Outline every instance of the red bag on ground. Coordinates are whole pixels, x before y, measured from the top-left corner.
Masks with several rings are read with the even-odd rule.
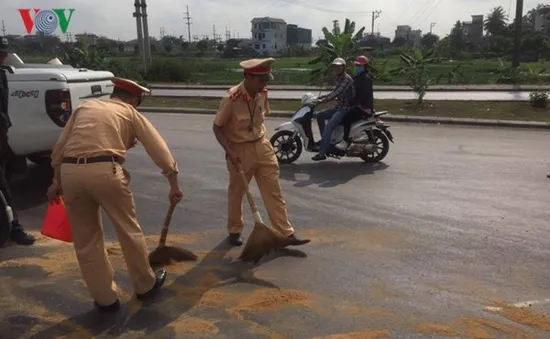
[[[62,241],[72,243],[72,235],[70,226],[64,202],[60,196],[60,202],[58,203],[54,202],[49,204],[47,209],[45,215],[41,231],[41,234],[54,239]]]

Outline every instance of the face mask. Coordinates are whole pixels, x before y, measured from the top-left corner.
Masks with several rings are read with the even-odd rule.
[[[360,74],[364,72],[365,71],[363,67],[361,66],[357,66],[355,70],[356,74]]]

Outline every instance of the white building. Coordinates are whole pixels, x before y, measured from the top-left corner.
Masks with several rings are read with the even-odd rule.
[[[399,25],[395,31],[395,38],[401,38],[412,44],[414,47],[418,47],[421,45],[422,37],[422,31],[420,30],[412,30],[410,26],[406,25]]]
[[[261,54],[274,55],[284,51],[287,45],[287,24],[284,20],[276,18],[264,17],[262,18],[254,18],[251,22],[251,29],[253,46],[254,50]]]
[[[550,30],[550,8],[546,7],[548,8],[541,8],[537,14],[535,14],[534,25],[534,29],[537,31]]]

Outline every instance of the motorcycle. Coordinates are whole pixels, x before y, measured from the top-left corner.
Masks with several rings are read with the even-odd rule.
[[[394,142],[389,127],[378,117],[385,115],[387,111],[376,112],[367,118],[363,117],[351,121],[349,140],[343,140],[344,134],[344,124],[339,125],[335,128],[332,134],[330,150],[325,156],[339,159],[343,157],[357,157],[368,163],[376,163],[385,158],[389,151],[389,142]],[[302,153],[305,145],[308,152],[318,152],[315,149],[311,123],[315,113],[315,106],[317,98],[311,93],[305,93],[301,99],[302,106],[293,114],[291,121],[283,123],[274,129],[275,133],[270,139],[279,163],[290,164],[296,161]]]

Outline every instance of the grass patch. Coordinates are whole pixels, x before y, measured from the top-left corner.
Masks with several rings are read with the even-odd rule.
[[[232,70],[239,69],[239,62],[243,59],[227,59],[208,57],[196,57],[176,54],[169,56],[154,54],[152,67],[149,74],[145,76],[149,82],[215,85],[226,85],[240,82],[243,74]],[[446,76],[457,64],[461,65],[460,71],[463,76],[456,78],[456,84],[495,84],[503,81],[508,72],[501,69],[499,59],[468,59],[454,61],[448,60],[443,63],[429,66],[434,78],[442,75],[444,80],[438,85],[446,85]],[[282,85],[310,85],[310,76],[308,71],[299,71],[290,69],[310,69],[315,68],[319,65],[310,65],[309,61],[314,60],[315,56],[308,57],[277,57],[274,67],[275,80],[271,84]],[[105,64],[101,69],[110,71],[119,76],[133,78],[139,77],[140,59],[134,55],[107,55]],[[398,55],[371,57],[376,67],[383,73],[396,68],[400,66],[400,59]],[[377,78],[375,85],[407,85],[406,77],[387,75]],[[514,80],[518,84],[550,84],[550,75],[540,76],[524,76]],[[530,69],[535,73],[550,69],[550,60],[530,63],[521,63],[521,68],[524,72]],[[32,63],[45,63],[55,55],[20,55],[25,62]],[[511,62],[504,62],[509,66]]]
[[[550,107],[545,109],[532,108],[528,102],[505,102],[483,101],[427,101],[419,106],[415,101],[401,100],[376,100],[375,104],[378,111],[387,110],[390,114],[397,115],[420,116],[429,116],[453,118],[462,118],[529,121],[550,122]],[[193,97],[185,98],[157,97],[149,97],[144,100],[142,107],[171,107],[217,109],[220,100],[215,98],[198,98]],[[296,111],[301,105],[299,100],[270,99],[270,106],[272,110],[283,111]],[[331,107],[331,103],[317,106],[317,111]]]

